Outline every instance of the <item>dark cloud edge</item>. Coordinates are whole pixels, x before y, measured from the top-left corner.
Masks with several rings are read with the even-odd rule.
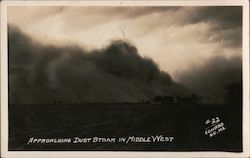
[[[31,103],[50,102],[53,100],[60,100],[63,98],[69,102],[139,102],[147,100],[158,95],[183,95],[190,92],[183,85],[174,81],[168,73],[161,71],[156,63],[151,59],[141,57],[138,53],[136,47],[127,41],[118,40],[114,41],[106,47],[88,52],[80,47],[75,46],[59,47],[51,45],[47,46],[43,45],[24,34],[16,27],[9,25],[8,30],[9,72],[9,76],[10,102],[17,103],[29,102]]]

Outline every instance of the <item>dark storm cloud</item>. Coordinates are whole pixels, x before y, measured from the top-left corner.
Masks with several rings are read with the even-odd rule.
[[[175,14],[179,15],[184,17],[177,17],[178,22],[177,20],[175,23],[186,24],[193,24],[201,22],[204,22],[213,23],[216,28],[223,29],[230,29],[234,28],[241,27],[242,23],[242,7],[240,6],[205,6],[207,7],[202,6],[194,7],[166,6],[157,6],[153,7],[115,7],[110,8],[112,13],[118,12],[125,17],[130,18],[134,18],[151,14],[157,13],[161,14],[163,22],[165,17],[166,19],[166,14],[169,14],[175,16],[174,13]],[[181,12],[186,13],[184,14],[177,14]],[[170,18],[172,17],[167,17]]]
[[[241,26],[242,24],[242,7],[238,6],[215,6],[211,7],[196,7],[195,10],[188,15],[186,21],[188,23],[192,23],[205,22],[214,23],[215,26],[220,29],[236,28]]]
[[[214,36],[216,33],[219,38],[213,38],[212,42],[216,42],[225,41],[225,43],[224,43],[226,47],[241,47],[242,41],[242,7],[240,6],[215,6],[211,7],[196,7],[186,16],[182,22],[183,25],[189,24],[206,23],[212,26],[208,33],[207,32],[208,37]]]
[[[88,52],[76,46],[60,47],[41,45],[22,33],[16,28],[9,26],[8,31],[9,75],[9,101],[11,104],[30,103],[51,103],[55,100],[62,100],[69,103],[88,102],[139,102],[147,100],[157,95],[179,95],[188,91],[182,86],[173,81],[171,77],[168,73],[160,71],[157,65],[150,58],[143,58],[138,55],[136,47],[125,41],[115,41],[105,48]]]
[[[189,71],[183,72],[178,75],[180,81],[197,92],[199,94],[208,95],[220,98],[225,97],[227,94],[227,87],[235,84],[240,85],[242,81],[242,61],[240,57],[236,57],[229,59],[228,59],[221,57],[213,57],[205,62],[202,66],[193,67]],[[241,93],[240,89],[241,87],[235,90],[235,93]]]
[[[131,18],[144,16],[150,14],[157,13],[161,20],[157,23],[159,24],[151,26],[149,23],[148,28],[148,33],[161,28],[168,27],[172,25],[178,27],[180,27],[197,24],[204,23],[210,26],[210,30],[207,30],[206,36],[203,37],[202,42],[219,42],[224,41],[225,47],[241,47],[242,39],[242,6],[209,6],[203,7],[205,6],[189,7],[190,6],[182,7],[160,7],[143,7],[133,8],[136,10],[131,9],[130,13],[124,12],[123,16],[127,18]],[[215,35],[218,38],[214,38]]]
[[[177,76],[178,80],[185,85],[194,90],[198,94],[210,96],[221,101],[239,102],[241,99],[242,87],[242,64],[241,55],[236,56],[228,59],[225,57],[219,55],[212,57],[204,62],[202,65],[191,66],[188,70],[180,71]],[[222,47],[217,51],[221,51],[225,48],[242,48],[242,7],[232,6],[224,7],[217,6],[215,7],[195,7],[185,19],[182,24],[182,25],[202,23],[206,23],[212,26],[207,32],[204,41],[205,43],[208,38],[208,42],[220,42]]]

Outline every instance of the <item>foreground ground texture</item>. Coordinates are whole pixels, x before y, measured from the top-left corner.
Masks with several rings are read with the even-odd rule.
[[[141,104],[83,104],[81,105],[9,105],[9,150],[15,151],[24,150],[32,150],[45,151],[47,150],[60,151],[129,151],[221,151],[242,152],[242,113],[240,105],[209,105],[167,104],[163,105]],[[116,142],[64,143],[28,143],[31,137],[34,139],[39,138],[46,139],[59,138],[71,138],[73,142],[75,137],[84,138],[91,138],[95,137],[102,138],[115,138]],[[173,141],[145,142],[135,142],[131,141],[127,143],[123,143],[116,141],[121,137],[125,138],[134,137],[146,138],[160,135],[167,137],[174,137]],[[207,126],[206,121],[217,117],[224,125],[225,129],[219,132],[215,135],[211,137],[205,133]]]

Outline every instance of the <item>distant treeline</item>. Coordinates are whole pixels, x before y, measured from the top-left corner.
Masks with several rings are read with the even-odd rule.
[[[151,99],[147,100],[139,100],[136,102],[116,102],[114,101],[110,103],[113,104],[163,104],[170,103],[187,104],[191,103],[196,104],[200,104],[205,102],[208,103],[209,101],[209,99],[212,100],[211,98],[207,97],[205,99],[195,94],[191,94],[193,95],[185,96],[156,96]],[[60,100],[55,100],[54,99],[53,104],[61,105],[59,104],[86,104],[86,103],[71,103],[66,101]],[[88,105],[89,104],[99,104],[99,102],[87,102]]]
[[[227,94],[224,98],[211,96],[208,95],[204,96],[199,96],[196,94],[187,95],[183,96],[156,96],[148,100],[139,100],[136,102],[114,102],[116,101],[108,102],[101,102],[103,103],[97,102],[87,102],[81,103],[83,102],[75,103],[74,103],[62,100],[53,100],[52,104],[56,105],[69,104],[225,104],[238,103],[242,103],[242,97],[241,99],[242,94],[237,91],[232,91],[236,89],[235,88],[234,85],[227,87],[229,89]]]
[[[196,104],[201,102],[201,98],[194,94],[193,94],[189,96],[157,96],[146,102],[153,104],[171,103],[196,103]]]

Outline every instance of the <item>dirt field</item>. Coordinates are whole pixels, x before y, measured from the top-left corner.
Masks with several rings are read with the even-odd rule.
[[[122,151],[208,151],[212,150],[223,151],[242,152],[242,144],[241,125],[242,121],[241,108],[239,105],[209,105],[167,104],[163,105],[143,104],[84,104],[82,105],[9,105],[9,150],[15,151],[22,150],[75,150]],[[74,139],[74,137],[85,138],[91,138],[95,137],[104,138],[116,138],[117,141],[120,137],[128,138],[132,136],[137,137],[148,137],[160,135],[167,137],[174,137],[174,141],[154,142],[149,143],[147,142],[135,142],[123,143],[119,142],[81,143],[31,143],[27,144],[30,138],[41,138],[45,139],[58,138],[69,138]],[[213,137],[204,134],[206,126],[205,121],[219,116],[220,121],[223,122],[226,129]]]

